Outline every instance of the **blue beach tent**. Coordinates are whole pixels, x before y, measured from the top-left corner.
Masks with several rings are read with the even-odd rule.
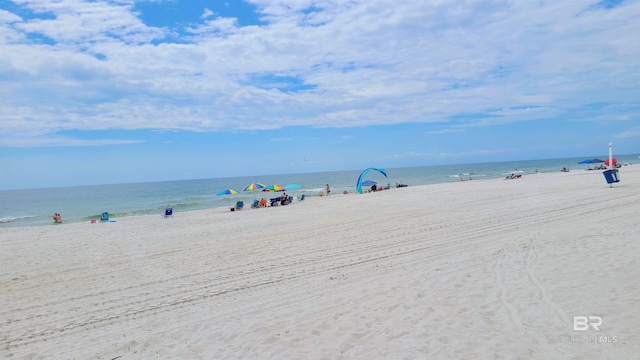
[[[384,169],[380,168],[368,168],[363,171],[360,175],[357,181],[356,188],[357,192],[361,194],[362,194],[363,177],[368,173],[373,170],[379,172],[386,177],[387,177],[387,175]]]

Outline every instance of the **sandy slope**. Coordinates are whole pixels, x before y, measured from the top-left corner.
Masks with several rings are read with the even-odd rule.
[[[212,210],[176,214],[172,220],[153,217],[122,218],[111,224],[76,224],[0,230],[0,358],[104,359],[251,358],[363,359],[367,358],[566,359],[593,358],[632,359],[640,352],[640,245],[640,165],[621,168],[621,182],[610,189],[600,172],[579,171],[526,176],[522,179],[475,181],[403,188],[369,194],[310,198],[288,206],[235,212]],[[573,316],[601,316],[600,330],[573,331]]]

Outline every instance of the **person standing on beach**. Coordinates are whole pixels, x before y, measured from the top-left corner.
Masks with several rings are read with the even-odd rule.
[[[329,196],[330,194],[330,188],[329,184],[326,184],[326,195]]]

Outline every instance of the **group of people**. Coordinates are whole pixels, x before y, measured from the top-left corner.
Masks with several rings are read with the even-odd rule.
[[[54,213],[53,218],[55,223],[62,223],[61,214],[57,213]]]
[[[292,202],[293,198],[292,196],[287,195],[286,191],[283,191],[281,195],[270,199],[270,206],[282,205],[286,205]],[[261,199],[259,207],[267,207],[266,203],[266,199]],[[262,200],[264,200],[264,206],[263,205],[263,204]]]
[[[369,192],[373,192],[385,190],[389,190],[391,188],[389,183],[386,187],[378,186],[378,185],[374,183],[370,188]]]

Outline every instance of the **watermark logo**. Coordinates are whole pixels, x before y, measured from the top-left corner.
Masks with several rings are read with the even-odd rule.
[[[573,316],[573,330],[579,332],[584,332],[590,330],[600,331],[603,323],[602,317],[598,316]],[[618,339],[616,336],[603,335],[600,334],[596,335],[573,335],[570,337],[570,341],[576,343],[598,343],[602,344],[611,343],[617,343]]]
[[[600,327],[603,321],[601,316],[573,316],[573,331],[587,331],[591,326],[595,331],[600,331]]]

